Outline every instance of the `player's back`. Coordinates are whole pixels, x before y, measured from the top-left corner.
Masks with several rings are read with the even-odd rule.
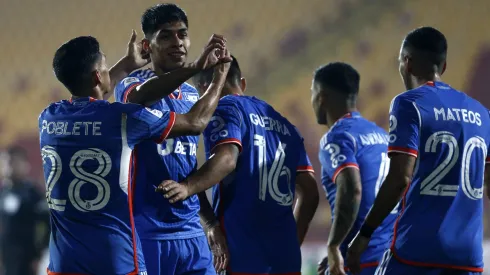
[[[72,101],[62,101],[52,104],[42,112],[39,118],[40,139],[46,183],[46,195],[51,215],[50,263],[48,270],[56,274],[139,274],[146,270],[141,252],[138,237],[134,229],[132,213],[130,177],[131,147],[135,137],[126,131],[130,124],[128,116],[141,107],[131,104],[111,104],[106,101],[97,101],[86,97]],[[136,127],[135,131],[147,133],[148,129]]]
[[[348,167],[359,169],[362,188],[362,193],[359,211],[354,224],[341,246],[341,251],[345,257],[348,245],[360,228],[373,204],[380,187],[386,178],[389,168],[389,159],[387,155],[388,141],[388,133],[374,123],[365,119],[357,112],[352,112],[339,119],[329,130],[320,141],[320,147],[319,158],[322,165],[322,183],[325,189],[332,213],[332,220],[334,215],[337,187],[335,183],[336,178],[341,171]],[[398,205],[391,214],[386,218],[378,229],[373,234],[367,250],[362,254],[361,261],[362,266],[376,266],[385,250],[389,247],[398,208]]]
[[[410,186],[404,198],[402,213],[395,226],[394,254],[401,260],[409,261],[415,265],[425,265],[478,271],[483,266],[482,259],[483,178],[485,161],[490,141],[490,120],[488,110],[477,101],[441,82],[430,83],[398,95],[392,102],[390,118],[390,143],[389,152],[407,153],[418,157]],[[407,132],[406,128],[413,129]]]
[[[215,209],[220,217],[226,234],[231,257],[231,271],[236,272],[261,273],[279,273],[299,271],[290,266],[300,265],[300,253],[292,207],[295,190],[295,179],[297,170],[311,170],[304,148],[303,140],[292,124],[265,102],[254,97],[229,95],[221,99],[216,112],[205,133],[206,150],[208,157],[214,146],[230,142],[239,144],[242,149],[234,172],[227,177],[215,188],[213,197]],[[241,260],[249,257],[254,254],[255,263]]]

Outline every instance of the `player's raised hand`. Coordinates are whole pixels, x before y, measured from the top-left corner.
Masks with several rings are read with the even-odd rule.
[[[213,254],[213,260],[216,271],[218,273],[222,271],[225,271],[229,261],[229,253],[225,237],[219,225],[215,225],[207,229],[207,236],[210,247]]]
[[[233,60],[231,56],[231,54],[227,48],[224,48],[226,49],[220,51],[219,55],[221,59],[226,60],[223,62],[219,62],[221,63],[214,67],[214,77],[216,77],[220,75],[222,75],[226,76],[231,66],[231,61]]]
[[[155,191],[163,193],[163,196],[168,199],[170,203],[174,203],[185,200],[189,197],[190,193],[188,189],[188,185],[184,183],[180,183],[170,180],[165,180],[157,187]]]
[[[143,50],[142,43],[141,41],[137,41],[137,34],[135,30],[132,30],[132,33],[129,42],[128,41],[126,56],[129,61],[132,70],[135,70],[142,67],[146,65],[150,62],[150,58],[148,53],[147,53]]]
[[[199,57],[193,62],[197,69],[203,70],[214,67],[218,64],[224,63],[231,62],[231,58],[227,58],[221,54],[226,48],[226,39],[222,35],[214,34],[209,40],[203,51]]]
[[[328,259],[327,257],[328,264],[327,269],[328,267],[328,274],[331,275],[344,275],[346,274],[344,270],[344,260],[342,255],[338,247],[329,247],[328,250]]]
[[[360,261],[362,253],[367,249],[370,239],[363,236],[362,236],[358,233],[354,239],[352,241],[349,246],[346,258],[347,266],[353,274],[360,274],[361,270]]]

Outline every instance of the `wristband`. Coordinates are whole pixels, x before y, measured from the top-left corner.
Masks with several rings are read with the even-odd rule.
[[[371,238],[372,235],[376,229],[369,226],[364,223],[361,227],[360,230],[359,234],[364,237],[369,238]]]

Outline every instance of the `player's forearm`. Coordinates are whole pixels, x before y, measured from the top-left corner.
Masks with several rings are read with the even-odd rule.
[[[190,78],[199,72],[201,70],[197,69],[192,63],[181,68],[180,68],[158,76],[152,77],[136,88],[136,90],[128,94],[128,102],[146,105],[159,100],[167,96],[177,89],[181,85]]]
[[[189,196],[203,192],[218,183],[235,169],[236,165],[236,159],[232,159],[232,157],[222,156],[217,156],[215,155],[203,164],[202,167],[186,179],[187,184],[189,188]]]
[[[334,218],[328,240],[328,246],[333,247],[339,247],[344,241],[354,224],[358,214],[362,195],[362,191],[359,184],[349,183],[337,183],[338,187],[337,188],[336,198],[334,214]]]
[[[186,115],[191,124],[195,130],[196,134],[202,133],[208,124],[216,108],[218,103],[221,96],[221,91],[223,88],[226,78],[226,74],[220,74],[215,77],[204,94],[202,96],[193,106]]]
[[[373,205],[364,223],[368,226],[373,229],[377,228],[390,213],[400,201],[404,193],[410,182],[411,178],[410,176],[403,176],[393,171],[390,167],[390,171],[385,181],[382,185],[377,196]]]
[[[216,225],[218,222],[218,220],[213,210],[211,205],[208,200],[205,192],[203,191],[198,194],[200,205],[200,210],[199,214],[204,226],[206,230],[211,227]]]
[[[319,197],[318,190],[298,190],[297,195],[297,199],[296,204],[294,210],[294,215],[297,227],[297,232],[298,238],[300,245],[302,244],[308,231],[310,223],[313,218],[319,203]]]
[[[133,67],[131,62],[128,57],[123,57],[115,64],[111,67],[109,71],[110,79],[110,87],[111,91],[113,91],[115,87],[120,81],[126,77],[134,70],[139,69]],[[108,99],[112,94],[113,93],[108,93],[105,97],[104,99]]]

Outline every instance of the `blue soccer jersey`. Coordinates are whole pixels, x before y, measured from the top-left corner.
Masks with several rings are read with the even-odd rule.
[[[176,114],[172,112],[162,112],[133,104],[110,103],[106,101],[87,98],[82,98],[72,101],[62,101],[52,104],[42,112],[39,118],[40,142],[46,185],[46,196],[51,215],[50,261],[48,271],[53,274],[144,274],[146,270],[138,237],[134,228],[132,196],[134,187],[132,174],[134,166],[132,150],[137,143],[146,140],[162,142],[170,131]]]
[[[229,271],[246,274],[298,274],[301,270],[301,255],[292,208],[295,190],[295,177],[298,172],[313,171],[305,150],[302,138],[291,123],[266,103],[254,97],[230,95],[222,98],[213,117],[204,133],[206,152],[208,157],[216,146],[228,143],[236,144],[241,152],[234,172],[226,177],[213,191],[213,206],[225,232],[230,253],[230,262]]]
[[[136,226],[141,239],[165,240],[188,239],[204,235],[198,212],[200,208],[197,194],[184,201],[172,204],[159,193],[155,193],[155,188],[164,180],[173,180],[179,182],[183,180],[197,168],[197,158],[196,154],[199,136],[183,136],[175,138],[167,139],[164,143],[160,144],[148,141],[137,146],[135,156],[137,165],[135,195],[135,203],[134,210]],[[185,82],[179,89],[165,98],[152,104],[151,108],[162,111],[172,111],[176,113],[187,113],[200,96],[194,88]],[[117,101],[126,102],[127,95],[149,78],[156,76],[152,70],[140,70],[133,73],[123,80],[116,86],[115,95]]]
[[[365,119],[357,111],[347,114],[336,122],[323,137],[320,142],[319,158],[322,166],[322,182],[331,208],[333,221],[337,188],[335,184],[336,178],[343,169],[348,168],[359,169],[362,188],[362,197],[358,215],[352,228],[340,248],[345,258],[348,246],[359,230],[374,202],[376,196],[387,175],[389,168],[389,159],[387,155],[388,143],[388,133],[374,123]],[[361,267],[377,266],[385,250],[389,248],[398,207],[398,205],[374,233],[367,249],[361,256]]]
[[[485,161],[488,151],[490,139],[490,120],[488,111],[476,100],[442,82],[430,82],[425,85],[401,94],[393,99],[390,109],[390,136],[389,153],[402,153],[417,157],[416,165],[411,183],[405,194],[402,204],[402,211],[396,223],[392,250],[396,259],[403,263],[428,267],[451,268],[477,272],[482,272],[483,208],[483,181]]]

